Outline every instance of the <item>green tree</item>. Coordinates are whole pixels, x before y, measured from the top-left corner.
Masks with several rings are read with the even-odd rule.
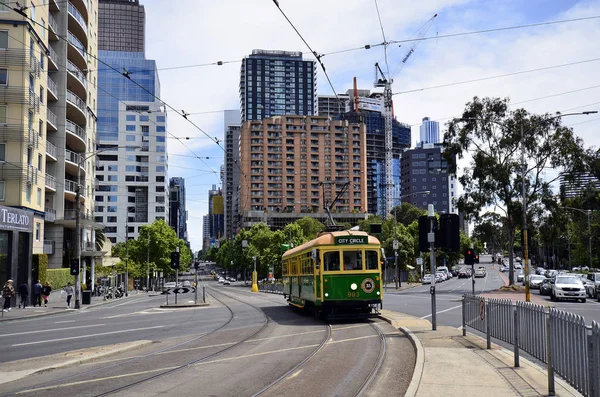
[[[306,216],[294,222],[302,229],[304,237],[309,240],[316,238],[317,234],[325,229],[325,225],[319,221],[311,217]]]
[[[548,114],[540,115],[530,114],[525,109],[509,110],[509,99],[475,97],[466,107],[460,120],[456,119],[448,123],[448,130],[444,137],[445,156],[449,164],[451,173],[457,173],[457,158],[462,158],[468,153],[470,158],[468,166],[464,168],[459,179],[465,192],[457,201],[457,208],[471,217],[477,218],[481,210],[488,207],[494,207],[503,212],[507,222],[510,275],[510,283],[514,284],[513,255],[513,245],[516,227],[522,222],[521,188],[522,184],[522,170],[526,171],[526,195],[529,208],[542,207],[546,198],[552,195],[550,185],[555,181],[544,178],[544,171],[549,167],[562,167],[565,173],[571,173],[585,155],[581,140],[575,137],[570,129],[561,125],[561,120]],[[522,150],[527,161],[524,167],[521,161]]]
[[[390,213],[396,217],[397,222],[402,224],[405,226],[409,226],[412,222],[417,221],[420,216],[428,214],[426,213],[428,212],[407,202],[403,202],[400,206],[394,207]]]
[[[507,247],[508,238],[507,237],[507,231],[505,225],[505,219],[500,214],[492,212],[487,212],[476,220],[473,232],[473,238],[487,244],[486,245],[488,250],[493,255],[497,252],[503,252]]]

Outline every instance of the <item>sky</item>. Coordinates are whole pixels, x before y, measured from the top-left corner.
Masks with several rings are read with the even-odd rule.
[[[448,119],[461,115],[465,105],[474,97],[510,97],[513,109],[524,108],[532,113],[579,112],[586,110],[600,110],[600,78],[597,72],[600,61],[600,1],[544,0],[419,0],[377,0],[387,41],[414,39],[421,28],[437,13],[434,22],[402,70],[393,78],[394,108],[397,119],[412,126],[413,147],[419,137],[419,126],[424,116],[439,121],[442,132]],[[220,170],[225,154],[213,139],[223,140],[223,109],[239,109],[239,80],[240,60],[254,49],[301,51],[311,60],[310,52],[271,0],[224,0],[213,2],[189,0],[140,0],[146,11],[146,57],[157,61],[161,84],[161,99],[169,106],[186,113],[196,127],[174,112],[168,113],[168,132],[184,140],[168,139],[169,177],[180,176],[186,179],[188,219],[188,236],[194,252],[202,248],[202,216],[208,213],[208,190],[214,185],[221,186]],[[382,43],[382,35],[374,0],[278,0],[281,7],[315,52],[326,55],[321,58],[336,91],[341,94],[352,87],[352,79],[356,75],[359,88],[373,90],[374,62],[385,65],[383,47],[377,47],[334,54],[327,53]],[[588,147],[600,145],[600,115],[563,117],[563,125],[571,126]],[[389,70],[395,70],[414,42],[388,46]],[[577,21],[470,34],[464,33],[583,18]],[[317,81],[319,94],[333,94],[323,72],[319,71]],[[558,171],[548,170],[548,178],[554,178]],[[463,83],[467,81],[511,74],[507,76]],[[219,61],[225,64],[203,66]]]

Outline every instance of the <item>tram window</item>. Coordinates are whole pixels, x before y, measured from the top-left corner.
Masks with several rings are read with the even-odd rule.
[[[362,270],[362,251],[345,251],[343,254],[344,266],[344,270]]]
[[[378,268],[378,256],[377,251],[365,251],[366,257],[366,269],[369,270],[377,270]]]
[[[335,251],[336,252],[327,252],[323,254],[325,266],[325,271],[339,271],[340,269],[339,256],[339,252]]]

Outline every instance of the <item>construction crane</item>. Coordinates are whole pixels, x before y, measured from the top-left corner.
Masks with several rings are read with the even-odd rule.
[[[393,200],[393,138],[392,140],[393,113],[392,87],[393,80],[391,76],[386,77],[378,63],[375,63],[375,78],[374,87],[384,87],[383,95],[384,105],[384,131],[385,135],[384,144],[385,151],[384,172],[384,198],[383,202],[384,216],[387,216],[391,211]],[[394,75],[397,75],[402,69],[410,57],[414,52],[433,23],[438,14],[435,14],[428,22],[424,24],[417,34],[417,37],[407,53],[403,58]]]

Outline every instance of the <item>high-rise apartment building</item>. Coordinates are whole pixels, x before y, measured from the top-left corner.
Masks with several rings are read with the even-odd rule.
[[[586,189],[600,189],[600,182],[597,177],[589,173],[577,173],[567,178],[563,176],[559,177],[560,187],[560,194],[562,198],[572,198],[584,196]]]
[[[240,100],[242,121],[251,120],[261,120],[267,117],[289,114],[306,115],[315,115],[317,103],[316,86],[317,86],[315,61],[302,59],[302,52],[297,52],[262,50],[253,50],[251,54],[242,60],[240,75]]]
[[[208,202],[209,208],[208,221],[209,237],[218,241],[224,237],[225,226],[224,217],[224,197],[221,189],[214,185],[213,185],[211,190],[208,191]]]
[[[188,241],[187,226],[186,192],[185,187],[185,179],[181,177],[172,177],[169,182],[170,198],[169,202],[170,204],[170,209],[169,213],[170,217],[169,225],[174,229],[177,234],[178,238]]]
[[[228,240],[235,234],[240,227],[239,210],[240,203],[239,198],[240,174],[241,165],[239,161],[239,141],[241,125],[240,112],[237,110],[226,110],[224,114],[224,123],[225,129],[224,133],[225,139],[225,167],[224,177],[222,183],[225,200],[225,211],[224,218],[225,236]]]
[[[98,42],[99,50],[130,52],[139,52],[144,53],[145,47],[145,13],[144,6],[139,4],[139,0],[100,0],[98,8]]]
[[[346,112],[346,104],[349,99],[350,98],[348,94],[338,94],[338,96],[332,95],[318,95],[318,99],[317,114],[320,116],[328,116],[334,118],[338,117],[342,114]]]
[[[138,236],[140,226],[151,223],[158,219],[169,221],[169,190],[167,174],[167,164],[166,115],[164,107],[157,99],[160,95],[160,85],[155,61],[146,59],[143,52],[144,24],[144,8],[136,1],[100,0],[100,40],[103,50],[99,52],[100,59],[110,66],[100,68],[98,80],[101,90],[98,96],[98,149],[102,150],[98,163],[95,220],[106,224],[105,235],[114,243]],[[111,69],[130,72],[128,79]],[[119,30],[124,24],[136,29]],[[122,35],[123,40],[119,40],[115,33]],[[137,44],[140,37],[143,43]]]
[[[421,143],[426,144],[436,144],[440,143],[439,128],[439,123],[435,121],[431,121],[428,116],[422,119],[423,123],[420,127],[420,137]]]
[[[449,173],[449,168],[446,160],[443,155],[443,148],[441,144],[420,144],[422,145],[403,151],[401,168],[402,180],[402,195],[406,196],[404,200],[420,208],[427,210],[429,204],[433,204],[436,212],[441,213],[458,213],[455,205],[458,189],[458,181],[455,175]],[[428,191],[429,194],[423,193]]]
[[[348,188],[338,201],[333,214],[339,221],[354,223],[359,219],[364,219],[367,208],[366,185],[366,129],[364,124],[350,123],[346,121],[332,121],[329,117],[285,115],[257,121],[245,121],[242,126],[240,140],[240,159],[244,176],[240,182],[241,211],[243,218],[243,228],[259,222],[281,226],[307,215],[325,220],[324,204],[333,200],[343,184],[349,183]]]

